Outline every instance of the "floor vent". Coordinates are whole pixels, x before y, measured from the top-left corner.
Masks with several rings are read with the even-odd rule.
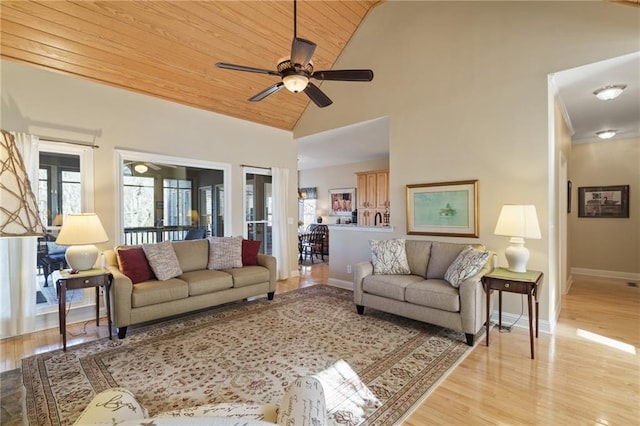
[[[627,285],[630,287],[634,287],[638,288],[638,286],[639,288],[638,283],[634,282],[627,282]]]

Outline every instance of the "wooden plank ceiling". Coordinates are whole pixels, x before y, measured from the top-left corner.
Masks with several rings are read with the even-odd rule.
[[[291,131],[306,107],[317,108],[304,93],[295,94],[282,90],[260,102],[247,102],[248,98],[278,81],[278,77],[219,69],[213,67],[217,61],[275,70],[278,59],[289,55],[293,33],[293,1],[272,0],[250,1],[2,1],[0,6],[1,26],[1,56],[6,59],[28,64],[211,111]],[[314,41],[318,45],[313,59],[315,70],[330,69],[363,19],[380,0],[338,1],[300,0],[298,4],[298,36]],[[360,68],[369,68],[369,64],[360,64]]]

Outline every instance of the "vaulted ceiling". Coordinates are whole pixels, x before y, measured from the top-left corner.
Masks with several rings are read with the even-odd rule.
[[[291,131],[306,107],[317,108],[303,93],[295,94],[282,90],[260,102],[247,102],[248,98],[277,82],[279,77],[218,69],[214,65],[217,61],[275,70],[279,59],[289,55],[293,33],[293,1],[272,0],[250,1],[2,1],[0,6],[1,26],[1,57],[7,59],[28,64],[211,111]],[[382,0],[335,1],[299,0],[297,7],[297,34],[318,44],[313,59],[315,70],[331,69],[363,19]],[[359,64],[358,68],[368,68],[368,64]]]

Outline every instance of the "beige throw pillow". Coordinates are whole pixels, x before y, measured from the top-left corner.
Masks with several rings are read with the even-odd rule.
[[[216,270],[234,268],[240,268],[243,266],[242,261],[242,237],[209,237],[209,259],[207,268]]]
[[[411,274],[405,250],[405,238],[382,240],[370,240],[370,244],[372,253],[372,261],[374,274]]]
[[[163,281],[182,275],[182,270],[172,245],[170,241],[165,241],[155,244],[143,244],[142,247],[150,266],[158,280]]]
[[[462,250],[454,262],[450,265],[445,274],[444,279],[454,287],[458,288],[460,284],[477,273],[486,263],[489,255],[489,251],[484,251],[478,250],[470,246],[468,246]]]

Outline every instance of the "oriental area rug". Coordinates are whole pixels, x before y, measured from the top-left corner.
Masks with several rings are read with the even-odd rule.
[[[279,404],[286,388],[300,376],[322,374],[340,362],[352,369],[364,386],[350,395],[332,396],[331,387],[340,388],[340,383],[323,383],[327,397],[327,407],[332,424],[359,425],[389,425],[399,422],[471,350],[461,333],[369,309],[361,316],[356,313],[352,292],[323,284],[276,295],[273,301],[262,299],[232,303],[211,310],[141,327],[130,327],[127,338],[110,340],[106,338],[26,358],[22,362],[26,417],[30,425],[68,425],[73,423],[95,394],[111,387],[128,388],[152,416],[165,411],[223,402],[243,402],[261,404]]]

